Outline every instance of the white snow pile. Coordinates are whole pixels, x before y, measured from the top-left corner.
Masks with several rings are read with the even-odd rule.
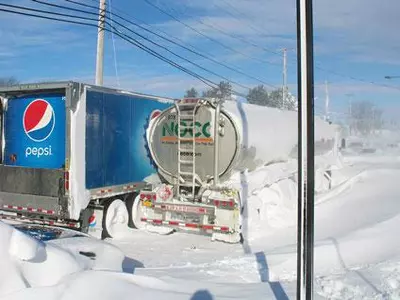
[[[101,241],[95,241],[87,237],[81,238],[72,237],[49,242],[42,242],[0,221],[0,299],[5,300],[73,300],[84,299],[107,300],[121,299],[132,300],[136,299],[145,300],[155,299],[178,300],[208,300],[221,298],[226,299],[263,299],[266,293],[270,293],[268,286],[249,285],[243,288],[234,284],[222,284],[204,283],[197,280],[180,280],[167,277],[160,279],[148,276],[125,273],[121,272],[123,254],[115,247]],[[92,251],[96,254],[95,258],[77,254],[77,251]],[[95,262],[100,258],[100,263]]]
[[[91,269],[115,271],[122,271],[122,263],[125,256],[117,247],[99,241],[93,240],[89,243],[84,244],[81,238],[67,239],[61,239],[56,241],[45,243],[18,230],[0,221],[0,298],[8,294],[28,288],[51,286],[57,284],[64,278],[69,275]],[[96,255],[94,259],[85,254],[90,252]],[[83,239],[88,240],[86,236]]]
[[[248,227],[247,238],[250,241],[258,238],[266,232],[273,231],[278,228],[284,228],[295,225],[297,221],[297,189],[298,185],[297,174],[298,164],[297,160],[293,159],[285,162],[282,162],[260,167],[250,172],[236,172],[226,184],[241,191],[241,199],[243,206],[247,207],[247,212],[243,216],[244,221]],[[349,178],[348,174],[342,172],[344,167],[340,155],[332,151],[332,152],[319,156],[315,158],[315,181],[314,181],[316,196],[321,195],[339,186]]]

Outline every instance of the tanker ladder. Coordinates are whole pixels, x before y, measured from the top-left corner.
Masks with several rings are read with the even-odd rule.
[[[196,188],[203,184],[196,172],[196,135],[195,131],[196,117],[196,111],[202,103],[200,99],[194,98],[184,98],[186,99],[179,100],[175,102],[175,106],[177,117],[177,133],[178,131],[177,139],[178,161],[178,169],[176,189],[176,197],[179,198],[183,196],[187,199],[191,198],[192,202],[195,198],[196,194]],[[187,138],[182,137],[187,131],[191,132],[191,137]],[[182,196],[182,191],[189,192]]]
[[[240,225],[239,222],[240,206],[239,193],[234,190],[224,190],[218,191],[209,189],[204,192],[199,200],[195,202],[184,202],[179,200],[173,196],[173,187],[169,185],[161,185],[154,189],[148,191],[142,190],[134,202],[132,213],[132,220],[136,228],[158,233],[167,234],[178,231],[210,236],[212,239],[229,243],[237,243],[241,241]]]

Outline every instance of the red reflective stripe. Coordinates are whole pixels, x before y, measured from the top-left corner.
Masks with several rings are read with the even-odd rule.
[[[169,221],[169,224],[172,225],[178,226],[179,224],[179,222],[177,221]]]
[[[221,227],[220,230],[223,231],[229,231],[229,227]]]
[[[219,206],[219,202],[220,203],[218,200],[214,200],[214,202],[215,206]]]
[[[206,213],[206,209],[203,208],[199,208],[198,211],[202,213]]]
[[[48,210],[41,208],[24,207],[20,206],[4,205],[2,206],[5,208],[17,210],[25,210],[31,212],[36,212],[50,214],[55,214],[55,211],[53,210]]]
[[[140,219],[142,222],[146,222],[147,220],[147,218],[142,218]]]
[[[186,222],[185,227],[196,228],[199,226],[196,224],[191,223],[187,223]]]
[[[64,177],[65,181],[64,182],[64,186],[65,190],[69,190],[69,171],[65,171],[64,173]]]
[[[158,220],[154,219],[153,222],[153,223],[157,224],[161,224],[162,222],[162,220]]]
[[[215,227],[212,225],[203,225],[203,229],[207,230],[211,230]]]

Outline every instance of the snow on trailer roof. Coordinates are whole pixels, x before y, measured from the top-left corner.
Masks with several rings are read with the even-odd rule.
[[[70,87],[74,85],[82,85],[94,90],[104,91],[110,93],[123,94],[148,98],[156,99],[163,102],[168,103],[173,103],[177,100],[169,97],[159,96],[130,91],[108,87],[95,85],[77,81],[58,81],[54,82],[28,83],[24,83],[2,87],[0,87],[0,95],[9,95],[18,94],[22,92],[27,92],[32,91],[39,92],[37,91],[56,90],[61,90]]]
[[[59,90],[64,89],[72,85],[73,83],[72,81],[66,82],[67,81],[63,81],[61,82],[53,82],[33,83],[19,84],[2,87],[0,87],[0,95],[9,95],[18,94],[22,92],[35,91],[42,91],[51,89],[54,90]]]

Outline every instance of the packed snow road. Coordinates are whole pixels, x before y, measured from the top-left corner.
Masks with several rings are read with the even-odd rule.
[[[343,273],[348,277],[358,269],[371,265],[382,264],[397,258],[400,248],[400,240],[396,238],[400,222],[400,188],[397,181],[400,176],[400,160],[398,155],[387,156],[365,155],[345,158],[346,167],[342,170],[342,175],[348,178],[329,192],[320,194],[316,197],[315,222],[315,269],[321,296],[336,297],[334,293],[335,287],[326,287],[333,282],[327,278]],[[133,257],[144,264],[145,268],[135,270],[136,274],[155,274],[159,276],[171,276],[179,278],[201,279],[205,281],[220,282],[254,283],[265,281],[280,281],[284,290],[289,294],[295,289],[294,285],[296,266],[296,225],[291,225],[284,228],[267,228],[256,238],[249,241],[248,249],[240,245],[232,245],[212,242],[206,237],[177,233],[165,236],[140,232],[134,232],[123,240],[111,241],[123,250],[126,255]],[[365,288],[365,296],[360,290],[354,291],[366,297],[385,294],[366,280],[362,280]],[[375,285],[384,285],[383,290],[390,290],[391,285],[381,281],[379,274],[375,274]],[[343,293],[339,293],[337,297],[346,297]],[[343,285],[339,288],[350,290]],[[330,288],[332,293],[327,293]]]
[[[249,175],[251,195],[248,199],[249,210],[247,243],[234,245],[211,241],[209,237],[178,233],[163,235],[132,230],[119,239],[101,241],[82,235],[75,236],[70,232],[57,239],[39,243],[0,224],[0,271],[0,299],[81,299],[89,297],[100,300],[120,298],[125,299],[243,299],[295,299],[296,287],[296,197],[293,193],[294,182],[281,171],[294,171],[287,167],[275,166],[272,170],[261,170]],[[345,157],[343,168],[333,172],[334,186],[332,190],[319,192],[316,197],[315,220],[315,287],[316,299],[400,299],[400,240],[396,238],[400,222],[400,186],[396,183],[400,177],[400,155],[394,153],[386,157],[378,153]],[[279,176],[279,183],[269,185],[268,180],[274,180]],[[321,178],[317,180],[321,186],[326,185]]]

